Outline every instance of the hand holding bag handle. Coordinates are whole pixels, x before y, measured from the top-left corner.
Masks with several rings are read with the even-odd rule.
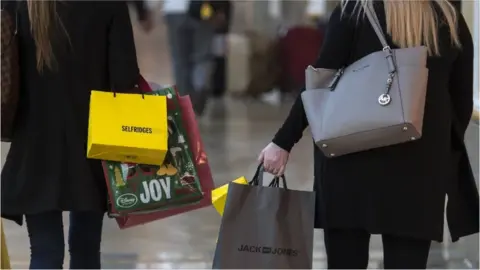
[[[265,173],[263,165],[263,163],[259,164],[255,173],[252,179],[248,184],[254,186],[258,186],[263,184],[263,174]],[[271,187],[280,187],[280,179],[282,180],[283,186],[284,189],[288,189],[285,176],[281,175],[282,176],[275,176],[269,184],[268,186]]]

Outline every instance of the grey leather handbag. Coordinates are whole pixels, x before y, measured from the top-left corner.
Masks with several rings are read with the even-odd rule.
[[[417,140],[421,138],[428,76],[428,70],[426,66],[427,56],[427,50],[425,46],[397,49],[391,49],[387,42],[378,19],[371,2],[363,8],[365,13],[384,49],[373,53],[362,58],[345,68],[338,70],[308,67],[306,71],[306,89],[301,95],[305,112],[315,143],[327,157],[335,157],[381,147]]]

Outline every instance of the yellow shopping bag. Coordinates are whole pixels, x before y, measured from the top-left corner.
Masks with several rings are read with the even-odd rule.
[[[7,248],[4,231],[3,228],[3,222],[0,223],[1,229],[1,269],[11,269],[10,265],[10,261]]]
[[[226,184],[213,190],[212,191],[212,203],[215,208],[220,215],[222,216],[223,214],[227,196],[228,190],[228,184]],[[234,183],[247,185],[248,183],[247,179],[245,177],[241,177],[233,181]]]
[[[89,158],[140,164],[157,165],[162,165],[168,148],[167,143],[168,132],[167,123],[167,106],[166,97],[162,96],[135,94],[126,94],[98,91],[91,91],[89,123],[88,133],[87,156]]]

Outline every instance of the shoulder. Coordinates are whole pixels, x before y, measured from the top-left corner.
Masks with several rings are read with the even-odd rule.
[[[357,23],[362,9],[361,2],[356,0],[345,0],[338,4],[337,5],[332,12],[330,17],[329,24],[333,24],[332,27],[339,23],[344,24],[355,26],[356,22]]]
[[[460,39],[462,42],[466,42],[473,45],[473,40],[472,35],[469,28],[463,15],[459,11],[458,16],[458,22],[457,28],[458,26],[458,32]]]
[[[444,18],[440,18],[439,33],[439,37],[441,39],[443,46],[442,46],[446,52],[453,52],[455,56],[459,53],[465,53],[469,55],[473,58],[474,52],[474,44],[472,35],[469,27],[467,24],[463,14],[457,11],[457,33],[460,44],[460,47],[457,47],[452,40],[450,30],[447,23]]]
[[[110,24],[113,18],[117,18],[119,14],[124,17],[128,19],[129,17],[128,1],[63,1],[58,4],[59,5],[56,7],[63,6],[63,8],[56,9],[62,12],[69,17],[64,19],[71,21],[76,21],[75,25],[76,24],[83,25],[106,24]],[[89,19],[90,23],[82,22]]]
[[[72,11],[76,11],[80,16],[82,12],[93,12],[97,13],[100,12],[106,14],[113,13],[119,9],[128,9],[127,1],[58,1],[57,4],[57,8],[60,8]]]
[[[1,3],[1,7],[2,11],[6,10],[9,14],[13,14],[15,13],[17,9],[17,5],[18,5],[16,0],[8,0],[6,1],[2,0]]]

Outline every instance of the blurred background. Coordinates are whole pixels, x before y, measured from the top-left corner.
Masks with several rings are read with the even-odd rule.
[[[314,61],[320,47],[329,15],[338,2],[321,0],[287,0],[238,1],[233,2],[230,29],[218,34],[212,50],[216,51],[216,70],[212,78],[215,85],[214,96],[199,123],[216,184],[221,185],[242,176],[251,177],[257,165],[256,160],[259,151],[270,141],[289,111],[292,99],[303,83],[303,73],[306,66]],[[189,269],[210,268],[220,222],[220,218],[213,208],[207,208],[126,230],[121,232],[114,221],[106,218],[103,241],[103,268],[113,268]],[[173,80],[167,31],[161,1],[147,1],[147,8],[151,11],[154,26],[150,32],[143,31],[132,9],[132,14],[139,64],[143,75],[150,81],[163,85],[172,84]],[[478,235],[451,244],[446,228],[444,244],[432,244],[429,267],[437,269],[479,269]],[[478,1],[453,1],[465,17],[475,38],[476,52],[475,113],[467,133],[467,144],[478,182],[479,160],[479,134],[478,115],[479,105],[478,62],[479,52],[480,5]],[[313,178],[313,153],[308,133],[293,151],[286,174],[291,188],[311,191]],[[29,247],[26,229],[4,220],[6,237],[13,268],[28,268]],[[327,267],[321,230],[315,233],[314,269]],[[373,237],[371,243],[370,269],[382,268],[382,245],[379,237]],[[8,144],[2,142],[2,161],[8,151]]]

